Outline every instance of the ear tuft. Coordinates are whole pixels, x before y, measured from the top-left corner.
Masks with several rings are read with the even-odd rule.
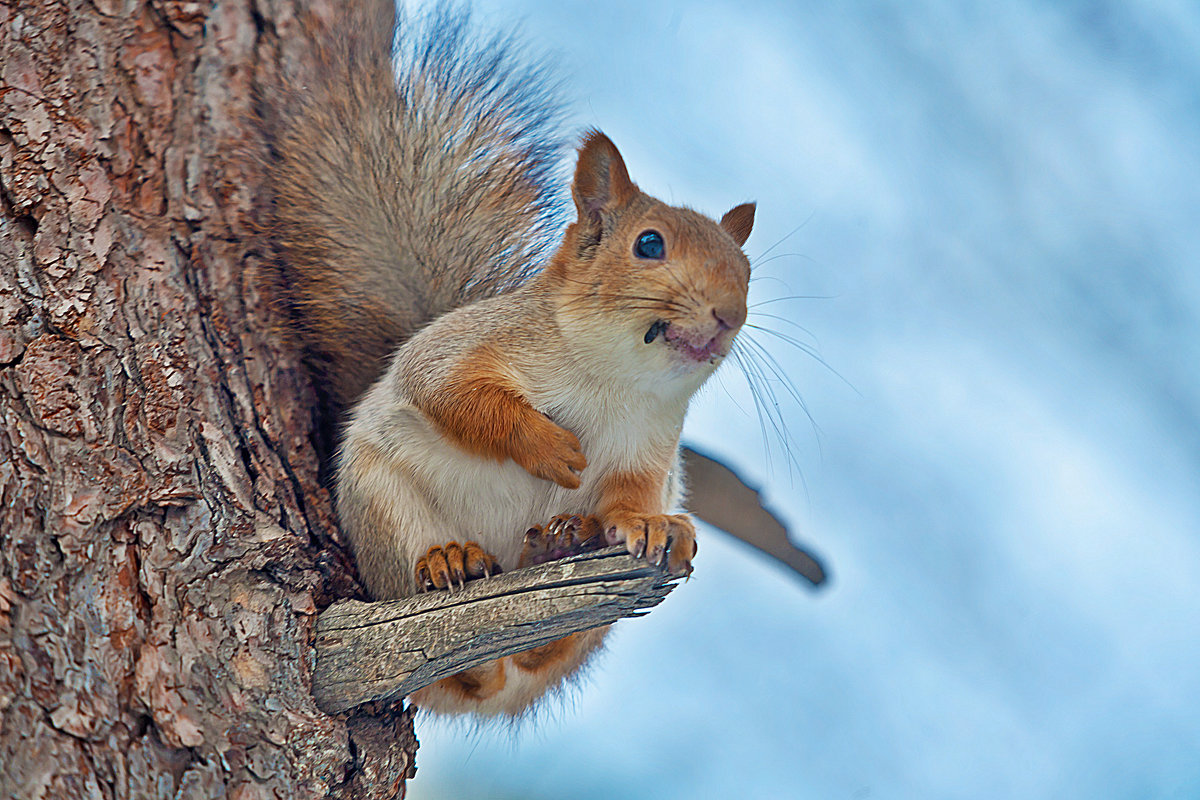
[[[601,212],[618,210],[636,197],[637,189],[630,179],[623,159],[613,142],[604,134],[598,130],[593,129],[586,134],[579,151],[572,192],[579,216],[580,223],[588,227],[598,226]]]
[[[734,240],[740,247],[744,245],[750,235],[753,225],[756,207],[756,203],[751,202],[739,205],[727,212],[721,219],[719,224]]]

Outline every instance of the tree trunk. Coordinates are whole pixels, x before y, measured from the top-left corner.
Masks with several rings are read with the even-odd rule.
[[[208,2],[92,0],[0,3],[0,797],[388,797],[403,795],[416,747],[410,714],[397,707],[342,719],[320,713],[310,695],[314,614],[336,598],[355,595],[357,585],[338,541],[330,499],[317,480],[312,391],[258,287],[262,254],[253,235],[263,145],[253,122],[255,96],[268,96],[279,73],[300,74],[310,53],[293,0]]]

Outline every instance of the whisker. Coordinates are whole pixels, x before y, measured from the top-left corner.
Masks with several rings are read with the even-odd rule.
[[[748,413],[732,394],[725,380],[725,375],[729,374],[729,370],[724,370],[718,369],[711,380],[715,380],[737,411],[742,414],[748,416]],[[738,355],[735,348],[730,354],[736,364]],[[738,363],[739,369],[743,368]],[[743,371],[742,376],[745,377]]]
[[[793,382],[782,372],[780,367],[771,354],[764,350],[756,355],[754,349],[748,349],[747,353],[756,363],[760,379],[760,387],[768,396],[777,421],[774,425],[776,432],[789,458],[789,468],[794,465],[806,488],[803,472],[794,454],[799,448],[787,425],[786,420],[779,408],[779,401],[774,389],[774,383],[782,384],[807,418],[814,432],[819,454],[823,452],[822,438],[823,432],[806,403],[800,395]],[[775,377],[774,382],[767,374],[768,370]]]
[[[815,215],[815,209],[797,226],[784,236],[773,244],[766,250],[758,255],[752,262],[752,268],[755,263],[767,255],[773,250],[804,227],[812,220]]]
[[[781,253],[765,259],[760,258],[751,263],[752,270],[769,263],[782,258],[800,258],[814,265],[819,265],[820,262],[810,256],[800,253]]]
[[[816,349],[796,338],[770,328],[747,323],[744,327],[765,333],[775,337],[794,347],[811,358],[831,373],[862,398],[861,392],[846,378],[842,375],[823,358]],[[758,347],[762,348],[761,343],[755,343]]]
[[[773,382],[764,368],[764,364],[751,348],[742,345],[737,360],[750,387],[759,417],[768,465],[771,461],[770,437],[766,436],[766,425],[769,423],[775,437],[780,443],[789,465],[789,475],[793,466],[804,484],[802,470],[795,454],[799,448],[789,431],[773,386]],[[820,433],[802,400],[798,400],[817,433]],[[782,379],[794,396],[798,395],[789,381]]]
[[[785,288],[790,290],[788,283],[778,276],[774,275],[751,275],[748,283],[752,284],[764,281],[772,281],[778,283]]]
[[[757,391],[751,368],[746,361],[736,342],[730,353],[747,383],[756,412],[756,416],[760,429],[761,438],[768,466],[771,461],[771,438],[768,434],[765,419],[767,415]]]
[[[687,272],[681,276],[674,265],[667,263],[665,266],[668,274],[674,281],[684,298],[695,305],[700,305],[704,302],[696,296],[696,288],[693,282],[689,280],[690,276]]]
[[[686,307],[685,304],[664,298],[640,296],[636,295],[611,295],[607,298],[614,301],[636,301],[649,303],[668,308],[682,309]]]
[[[809,354],[814,354],[815,352],[810,345],[795,337],[785,333],[764,326],[751,323],[746,323],[744,327],[770,334],[782,340],[787,343],[800,349]],[[811,336],[812,334],[797,323],[790,322],[796,327]],[[791,322],[787,320],[782,318],[782,321]]]
[[[754,312],[754,319],[762,318],[773,319],[793,327],[807,335],[816,338],[813,333],[793,320],[782,316],[761,312]],[[772,330],[756,324],[747,322],[746,327],[765,330]]]
[[[821,447],[821,429],[796,386],[782,366],[770,351],[760,343],[748,336],[738,344],[744,347],[748,356],[756,361],[764,386],[774,399],[772,384],[776,382],[783,385],[791,397],[805,414],[817,436],[818,449]],[[804,347],[799,348],[819,361],[819,357],[812,354]],[[787,442],[794,444],[794,440],[788,435]],[[766,375],[769,370],[770,376]]]
[[[808,300],[817,299],[824,300],[835,299],[835,296],[799,295],[790,295],[770,299],[751,304],[748,307],[752,309],[771,304],[785,301],[798,300]]]
[[[767,349],[753,339],[747,338],[744,345],[757,357],[761,358],[764,365],[774,376],[776,380],[786,388],[790,396],[807,412],[806,405],[792,381],[786,374],[777,360]]]

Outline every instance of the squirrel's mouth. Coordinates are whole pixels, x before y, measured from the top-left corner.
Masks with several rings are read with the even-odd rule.
[[[655,321],[644,334],[644,343],[651,344],[661,334],[665,342],[682,355],[686,360],[698,363],[708,362],[722,358],[727,354],[728,346],[734,332],[728,329],[718,329],[715,335],[710,336],[708,331],[688,330],[685,326],[674,325],[661,319]]]

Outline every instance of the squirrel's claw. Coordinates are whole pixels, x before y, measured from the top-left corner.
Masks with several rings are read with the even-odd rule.
[[[621,512],[611,516],[606,522],[605,531],[608,544],[624,544],[628,552],[636,558],[646,557],[648,562],[660,567],[665,565],[669,574],[685,576],[692,573],[691,561],[696,552],[694,525],[688,515],[644,515],[626,512]]]
[[[602,547],[604,542],[599,521],[596,517],[562,514],[554,517],[545,525],[532,526],[525,534],[522,553],[519,563],[523,566],[542,563]]]
[[[500,574],[502,570],[495,558],[484,550],[475,542],[469,541],[462,545],[452,541],[444,546],[431,547],[426,554],[418,559],[415,566],[416,584],[419,592],[435,590],[433,589],[452,591],[463,588],[468,580]]]
[[[567,489],[577,489],[581,484],[580,474],[587,465],[587,460],[582,451],[578,438],[571,432],[557,425],[542,414],[531,418],[515,435],[511,457],[521,466],[536,477],[554,482]]]

